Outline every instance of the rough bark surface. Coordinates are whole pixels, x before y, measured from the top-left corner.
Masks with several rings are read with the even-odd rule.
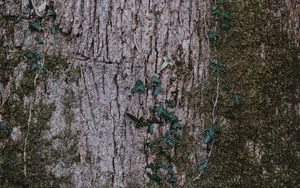
[[[31,3],[38,8],[45,2],[41,0],[0,0],[0,59],[1,70],[0,74],[1,112],[0,121],[7,121],[13,128],[11,138],[0,142],[2,157],[0,155],[0,185],[11,187],[43,187],[46,183],[51,187],[145,187],[147,180],[145,165],[153,159],[144,153],[144,141],[151,136],[143,129],[136,129],[124,114],[128,112],[140,116],[149,116],[147,109],[156,102],[164,102],[173,95],[178,105],[175,111],[192,140],[188,143],[193,147],[177,151],[191,164],[188,169],[178,168],[179,184],[185,184],[189,171],[194,172],[198,162],[202,159],[206,152],[206,147],[201,140],[207,118],[201,108],[205,98],[201,92],[208,78],[208,63],[211,51],[207,37],[210,0],[171,0],[167,1],[157,0],[150,1],[142,0],[60,0],[47,2],[56,12],[55,24],[58,25],[59,31],[53,35],[48,28],[43,32],[32,32],[28,24],[39,17],[33,8],[29,8]],[[287,10],[287,23],[282,24],[295,44],[299,47],[300,34],[299,30],[300,6],[298,0],[285,0],[282,5],[282,9]],[[130,91],[136,80],[140,79],[148,85],[152,75],[158,75],[162,81],[162,92],[156,100],[150,88],[145,95],[132,95]],[[47,70],[46,75],[36,76],[31,70],[31,64],[27,62],[23,56],[24,52],[33,47],[39,48],[44,54],[43,62]],[[161,73],[160,69],[164,56],[176,61],[176,65],[167,67]],[[38,46],[33,38],[39,35],[44,37],[44,45]],[[263,60],[268,51],[261,43],[262,54],[257,55]],[[299,115],[299,101],[292,106]],[[223,184],[214,185],[203,183],[209,187],[217,187]],[[251,12],[245,16],[252,17],[256,12]],[[230,177],[226,181],[234,182],[234,177]],[[256,80],[253,74],[248,80]],[[228,188],[237,184],[225,184]],[[250,146],[247,150],[252,151],[254,146]],[[215,178],[212,174],[213,180],[208,180],[211,184]],[[16,169],[9,172],[4,169]],[[246,39],[248,33],[243,33]],[[224,174],[231,170],[227,168]],[[300,98],[294,89],[295,95]],[[243,60],[234,59],[238,62]]]
[[[176,91],[176,101],[182,105],[175,110],[184,126],[193,127],[191,133],[198,137],[202,129],[202,125],[198,112],[189,107],[188,100],[183,98],[183,92],[199,86],[205,74],[205,69],[209,54],[208,44],[204,34],[207,14],[209,6],[208,1],[140,1],[130,0],[126,1],[94,0],[53,1],[54,9],[57,15],[55,22],[59,27],[59,32],[53,36],[48,31],[44,31],[45,43],[42,50],[50,56],[64,56],[66,67],[57,69],[55,74],[49,71],[46,79],[38,82],[32,93],[24,97],[24,105],[30,109],[30,105],[41,103],[46,104],[56,104],[49,122],[50,129],[44,133],[55,149],[61,148],[60,152],[74,144],[78,151],[69,155],[78,155],[79,160],[75,162],[58,159],[49,165],[48,169],[55,177],[71,175],[72,184],[78,187],[99,187],[103,186],[122,187],[132,184],[144,185],[146,181],[145,168],[148,158],[143,151],[143,143],[148,136],[144,130],[135,129],[131,122],[124,116],[125,111],[138,115],[147,115],[147,110],[154,102],[151,90],[147,90],[146,95],[131,95],[130,90],[138,78],[148,83],[151,76],[158,73],[162,81],[163,90],[157,101],[164,102]],[[2,44],[7,50],[5,55],[9,62],[10,50],[30,48],[34,42],[35,33],[30,32],[28,24],[33,20],[33,9],[28,8],[29,0],[21,1],[0,1],[1,7],[2,19],[11,21],[13,29],[9,31],[5,25],[1,26],[1,35],[4,39]],[[13,74],[8,76],[8,83],[2,84],[3,102],[9,95],[10,88],[14,87],[18,88],[22,79],[22,75],[30,66],[21,59],[14,69]],[[173,68],[168,68],[161,73],[159,69],[165,57],[182,61],[181,72]],[[196,165],[203,146],[199,144],[194,150],[190,160]],[[70,136],[63,135],[64,139],[57,136],[68,129]],[[44,1],[33,1],[37,8]],[[176,81],[170,83],[170,77],[177,77]],[[13,37],[7,37],[9,32],[13,32]],[[45,67],[49,66],[45,60]]]

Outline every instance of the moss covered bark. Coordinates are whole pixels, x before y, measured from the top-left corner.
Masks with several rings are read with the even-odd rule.
[[[221,97],[222,108],[233,105],[233,95],[238,92],[241,96],[241,104],[236,111],[236,119],[228,121],[223,125],[223,132],[206,172],[202,178],[196,182],[197,186],[208,187],[297,187],[300,183],[300,158],[299,154],[300,148],[299,129],[300,122],[298,105],[300,101],[299,93],[300,73],[299,54],[300,50],[294,39],[289,37],[286,28],[288,11],[283,3],[272,1],[260,1],[240,1],[228,2],[226,6],[233,14],[233,28],[221,33],[222,38],[215,55],[221,59],[228,72],[224,77],[224,82],[231,86],[229,94]]]

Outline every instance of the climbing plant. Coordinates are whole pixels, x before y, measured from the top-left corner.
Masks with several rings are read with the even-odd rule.
[[[148,112],[151,118],[137,117],[132,114],[128,113],[125,114],[135,123],[136,128],[146,127],[148,134],[152,135],[152,138],[146,139],[145,144],[146,152],[151,155],[154,159],[146,165],[147,175],[151,182],[155,182],[161,185],[175,184],[177,182],[177,178],[175,174],[175,166],[173,158],[174,156],[173,151],[177,144],[181,139],[181,132],[182,126],[178,118],[174,112],[169,112],[166,108],[176,108],[176,103],[173,99],[169,99],[164,103],[157,103],[150,107]],[[152,94],[156,96],[160,94],[162,87],[161,88],[162,83],[158,76],[154,75],[151,78],[148,88],[151,88]],[[146,87],[141,80],[137,80],[134,86],[131,91],[132,95],[133,94],[139,93],[144,95]]]
[[[206,31],[206,36],[208,40],[212,45],[212,51],[213,57],[209,60],[210,75],[212,82],[215,86],[213,97],[214,99],[212,104],[212,108],[210,125],[204,132],[203,138],[203,142],[207,147],[207,152],[205,157],[199,163],[198,167],[199,175],[193,180],[199,179],[204,172],[212,156],[213,147],[218,140],[219,136],[221,132],[222,124],[221,126],[222,118],[234,120],[235,118],[235,113],[241,101],[241,96],[237,93],[233,96],[233,100],[234,105],[230,106],[225,106],[224,104],[220,105],[220,92],[226,93],[230,91],[230,88],[225,81],[224,76],[225,78],[228,72],[225,68],[220,58],[214,56],[214,54],[218,49],[219,44],[222,42],[222,37],[220,33],[227,30],[231,28],[231,23],[232,17],[229,11],[225,9],[224,5],[224,1],[217,0],[215,4],[211,6],[210,13],[213,17],[216,22],[212,30]],[[224,109],[220,109],[222,105]]]

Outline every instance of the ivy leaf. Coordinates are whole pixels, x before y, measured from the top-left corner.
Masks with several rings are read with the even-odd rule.
[[[170,66],[174,65],[174,61],[173,61],[167,57],[164,57],[164,61],[161,66],[160,69],[160,71],[163,71],[169,64]]]
[[[169,165],[168,168],[167,175],[174,175],[174,172],[173,165]]]
[[[158,77],[154,75],[154,76],[151,77],[151,83],[156,85],[159,86],[160,86],[162,82],[161,81]]]
[[[158,169],[156,170],[163,168],[163,169],[167,169],[167,166],[160,161],[155,164],[155,169]]]
[[[204,143],[208,145],[210,145],[214,142],[216,137],[215,130],[214,128],[209,128],[204,132],[204,136],[203,140],[204,138]]]
[[[54,24],[53,24],[50,29],[52,34],[53,34],[57,33],[58,29],[58,26]]]
[[[147,172],[147,177],[148,175],[149,179],[159,183],[161,183],[161,182],[163,179],[162,175],[159,173],[155,173],[151,174],[150,172]]]
[[[48,10],[46,16],[45,17],[46,19],[50,18],[54,18],[55,20],[56,16],[56,13],[52,10]]]
[[[32,60],[34,57],[34,55],[32,51],[27,51],[24,55],[28,60]]]
[[[229,12],[225,10],[221,10],[221,14],[220,14],[222,18],[226,19],[230,19],[231,17],[230,13]]]
[[[198,166],[198,171],[202,173],[203,173],[206,167],[207,167],[208,159],[203,159]]]
[[[37,69],[38,65],[37,63],[33,63],[31,67],[31,70],[34,71]]]
[[[171,127],[171,131],[172,130],[182,129],[182,125],[178,122],[174,122],[176,123],[172,123],[170,129]]]
[[[43,57],[40,51],[37,50],[33,52],[34,60],[35,62],[40,61]]]
[[[214,15],[218,14],[219,12],[219,7],[217,5],[213,5],[211,8],[211,14]]]
[[[158,95],[161,91],[161,87],[157,86],[158,87],[153,87],[153,93],[154,95]]]
[[[230,87],[225,83],[222,83],[220,86],[221,90],[224,91],[230,91]]]
[[[148,125],[147,124],[147,123],[144,122],[144,118],[142,117],[138,118],[133,115],[129,113],[125,113],[130,119],[136,123],[136,128],[140,128]]]
[[[41,31],[42,30],[42,26],[40,22],[38,20],[34,20],[34,21],[30,23],[30,28],[33,30],[37,31]]]
[[[211,40],[216,40],[218,38],[218,34],[216,32],[212,31],[208,31],[207,34],[208,39]]]
[[[230,23],[225,19],[221,19],[221,21],[219,23],[220,27],[225,30],[227,30],[231,28]]]
[[[168,180],[168,183],[173,184],[175,184],[177,182],[177,178],[175,176],[171,176]]]
[[[2,137],[7,138],[11,135],[12,129],[13,128],[11,128],[4,122],[0,122],[0,138]]]
[[[149,124],[151,125],[148,125],[148,130],[147,128],[148,133],[153,134],[154,133],[154,129],[153,124]]]
[[[167,105],[167,107],[172,108],[176,107],[176,103],[175,100],[171,99],[166,101]]]
[[[152,76],[151,79],[152,91],[154,95],[156,95],[160,93],[161,92],[161,88],[160,86],[162,82],[161,81],[157,76]]]
[[[146,142],[146,146],[150,148],[154,148],[158,147],[157,142],[155,140],[151,140]]]
[[[234,100],[236,105],[240,105],[241,96],[239,94],[235,94],[234,96]]]
[[[146,166],[146,168],[150,168],[152,170],[156,169],[155,168],[154,162],[153,164],[152,162]]]
[[[39,44],[44,44],[44,39],[42,37],[38,36],[36,37],[35,38],[36,42]]]
[[[133,94],[138,93],[145,93],[145,88],[144,84],[141,80],[137,80],[134,87],[131,89],[131,93]]]

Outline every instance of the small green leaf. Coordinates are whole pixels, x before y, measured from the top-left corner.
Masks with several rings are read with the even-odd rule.
[[[158,147],[157,142],[154,140],[149,140],[151,141],[147,141],[146,144],[147,147],[152,148]]]
[[[42,37],[38,36],[36,37],[35,38],[36,42],[39,44],[44,44],[44,39]]]
[[[54,18],[55,20],[56,16],[56,13],[52,10],[48,10],[46,16],[45,15],[46,19],[50,18]]]
[[[230,23],[225,19],[221,19],[221,21],[219,23],[220,27],[225,30],[227,30],[231,28]]]
[[[162,82],[161,81],[158,77],[154,75],[154,76],[151,77],[151,81],[152,91],[154,95],[156,95],[160,93],[161,91],[161,87],[160,87]]]
[[[3,138],[7,138],[11,135],[12,131],[12,128],[8,126],[5,122],[0,122],[0,138],[3,137]]]
[[[149,134],[153,134],[154,133],[154,129],[153,124],[149,124],[151,125],[148,125],[148,129],[147,130]]]
[[[171,129],[173,130],[182,129],[182,125],[178,122],[173,123],[171,125]]]
[[[146,166],[146,168],[150,168],[152,170],[156,169],[155,168],[154,162],[153,164],[152,162]]]
[[[38,65],[37,63],[33,63],[31,67],[31,70],[34,71],[37,69]]]
[[[161,66],[160,69],[160,71],[162,71],[169,65],[170,66],[174,65],[174,61],[173,61],[167,57],[164,57],[164,61]]]
[[[203,140],[204,138],[204,143],[208,145],[210,145],[214,142],[216,138],[215,129],[213,128],[209,128],[204,132],[204,136]]]
[[[151,83],[156,85],[159,86],[161,85],[161,81],[158,77],[154,75],[154,76],[151,77]]]
[[[167,166],[160,161],[155,164],[155,169],[158,169],[156,170],[163,168],[163,169],[167,169]]]
[[[33,54],[34,58],[33,58],[35,62],[40,61],[43,57],[40,51],[37,50],[33,52]]]
[[[173,184],[175,184],[177,182],[177,178],[175,176],[171,176],[168,180],[168,183]]]
[[[207,167],[208,159],[203,159],[198,166],[198,171],[202,173],[203,173],[206,167]]]
[[[149,179],[159,183],[161,183],[161,182],[163,179],[162,175],[159,173],[155,173],[151,174],[150,172],[147,172],[147,177],[148,175]]]
[[[167,175],[174,175],[174,170],[173,165],[169,165],[168,168]]]
[[[220,14],[222,18],[226,19],[230,19],[231,17],[230,13],[229,12],[225,10],[221,10],[221,14]]]
[[[167,107],[172,108],[176,107],[176,103],[175,100],[171,99],[166,101],[167,105]]]
[[[157,86],[155,87],[153,87],[153,93],[154,95],[158,95],[161,91],[161,87]]]
[[[37,31],[41,31],[42,30],[42,26],[40,22],[38,20],[34,20],[34,21],[30,23],[30,28],[33,30]]]
[[[214,15],[218,14],[219,12],[219,7],[217,5],[213,5],[211,8],[211,14]]]
[[[50,29],[52,34],[53,34],[57,33],[58,29],[58,26],[57,26],[53,24],[51,27],[51,29]]]
[[[34,57],[34,55],[32,51],[30,50],[31,51],[27,51],[24,55],[28,60],[32,60]]]
[[[216,40],[218,38],[218,34],[216,32],[212,31],[208,31],[207,34],[208,39],[211,40]]]
[[[240,105],[241,96],[239,94],[235,94],[234,96],[234,100],[236,105]]]
[[[136,123],[136,128],[140,128],[148,125],[147,124],[146,122],[145,122],[143,117],[138,118],[133,115],[129,113],[125,113],[130,119]]]
[[[145,88],[144,84],[141,80],[137,80],[134,87],[131,89],[131,93],[133,94],[138,93],[145,93]]]

